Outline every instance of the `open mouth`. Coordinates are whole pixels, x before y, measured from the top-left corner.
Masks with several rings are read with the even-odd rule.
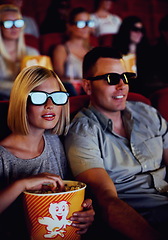
[[[118,96],[114,96],[111,98],[118,99],[123,99],[124,97],[124,95],[120,95]]]

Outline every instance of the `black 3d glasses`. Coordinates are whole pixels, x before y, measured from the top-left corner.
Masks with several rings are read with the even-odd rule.
[[[130,80],[135,79],[136,79],[136,74],[131,72],[125,72],[121,74],[115,73],[108,73],[106,74],[93,77],[88,77],[87,80],[95,81],[97,80],[101,80],[105,79],[109,85],[115,85],[119,84],[121,78],[125,84],[128,84]]]
[[[135,32],[140,32],[144,33],[145,31],[144,27],[140,27],[142,28],[134,26],[130,29]]]
[[[69,94],[67,92],[57,91],[50,93],[45,92],[41,91],[33,91],[35,92],[30,92],[28,96],[30,97],[31,101],[32,104],[35,105],[42,105],[46,103],[49,97],[50,99],[51,97],[52,102],[56,105],[63,105],[67,103]]]

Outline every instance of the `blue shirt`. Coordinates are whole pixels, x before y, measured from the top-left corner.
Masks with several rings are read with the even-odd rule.
[[[115,185],[119,197],[135,208],[145,208],[163,205],[168,203],[168,198],[161,194],[167,192],[168,188],[168,184],[165,180],[166,169],[164,164],[162,161],[163,149],[168,149],[168,127],[167,123],[154,108],[143,103],[137,102],[126,102],[126,108],[122,113],[123,122],[129,138],[125,138],[116,134],[113,130],[113,125],[112,121],[101,114],[92,106],[79,112],[73,120],[68,134],[65,140],[65,147],[72,171],[75,176],[91,168],[104,168],[111,178]]]

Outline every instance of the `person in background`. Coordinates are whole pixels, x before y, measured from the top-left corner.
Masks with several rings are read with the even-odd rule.
[[[168,213],[168,183],[166,179],[166,168],[168,165],[168,125],[166,120],[159,114],[157,110],[148,105],[141,102],[130,101],[126,101],[129,90],[129,82],[135,77],[135,73],[127,72],[121,54],[112,48],[98,47],[93,49],[85,55],[83,65],[83,88],[90,99],[89,107],[81,110],[72,121],[68,133],[65,138],[65,148],[72,172],[75,178],[80,181],[85,182],[90,189],[90,192],[93,196],[95,207],[95,216],[101,216],[99,224],[95,229],[99,229],[97,239],[108,239],[109,235],[115,239],[131,239],[142,240],[167,239]],[[123,236],[120,238],[119,233]]]
[[[20,12],[19,8],[14,5],[8,4],[0,5],[0,100],[9,99],[10,93],[14,80],[19,72],[20,72],[21,62],[24,56],[29,55],[39,55],[39,52],[35,49],[31,47],[25,45],[24,38],[24,21]]]
[[[66,29],[66,26],[68,15],[70,8],[70,0],[56,0],[58,1],[52,0],[50,5],[47,11],[46,17],[42,23],[40,27],[40,34],[55,33],[65,33]]]
[[[154,77],[154,83],[156,83],[156,88],[155,90],[161,87],[168,87],[167,69],[168,65],[167,56],[168,58],[168,15],[167,13],[160,21],[159,26],[159,30],[160,36],[157,41],[157,43],[153,46],[152,50],[153,58],[152,56],[153,61]]]
[[[38,40],[40,36],[40,33],[38,25],[36,21],[33,17],[29,16],[27,16],[22,13],[22,15],[25,25],[24,23],[24,33],[27,34],[31,35],[37,38]],[[21,13],[24,5],[24,1],[26,0],[0,0],[0,4],[12,4],[18,7],[20,9]]]
[[[0,226],[1,224],[0,233],[1,239],[29,239],[26,232],[22,206],[22,192],[26,190],[42,190],[45,183],[51,183],[49,189],[53,190],[58,186],[61,191],[64,187],[63,179],[67,179],[69,175],[67,162],[59,136],[67,133],[69,122],[69,111],[68,94],[57,75],[51,70],[40,66],[32,66],[22,70],[15,80],[11,93],[9,104],[8,119],[8,125],[12,133],[0,142]],[[84,211],[75,214],[69,219],[73,221],[72,226],[79,228],[78,233],[81,234],[85,233],[92,222],[94,218],[94,212],[90,199],[86,199],[83,203]]]
[[[130,85],[130,91],[138,92],[139,93],[143,94],[147,97],[149,93],[148,90],[147,85],[151,80],[152,82],[152,74],[151,51],[151,47],[148,40],[146,36],[146,32],[142,21],[139,17],[135,16],[129,16],[122,20],[123,21],[117,34],[113,37],[112,47],[118,50],[122,55],[126,65],[128,71],[136,72],[137,76],[137,80],[131,84]]]
[[[95,12],[91,14],[91,19],[95,22],[95,26],[93,31],[96,36],[99,36],[107,34],[115,34],[117,33],[122,22],[122,20],[118,15],[114,14],[111,13],[112,10],[115,3],[115,0],[96,0],[95,3]]]
[[[77,7],[79,8],[75,8],[70,12],[68,21],[67,26],[67,31],[68,39],[62,44],[57,45],[54,49],[52,57],[54,70],[62,80],[66,87],[68,92],[72,95],[76,95],[68,87],[72,85],[68,81],[70,80],[75,80],[73,79],[81,80],[82,78],[82,63],[84,55],[91,49],[91,46],[89,40],[91,29],[94,25],[93,21],[90,20],[90,16],[88,12],[82,7]]]

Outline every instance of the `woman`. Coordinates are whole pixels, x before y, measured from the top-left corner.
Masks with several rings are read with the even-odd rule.
[[[95,35],[98,36],[109,34],[116,34],[118,31],[121,24],[122,20],[118,15],[114,14],[111,13],[112,8],[113,10],[115,0],[95,0],[95,11],[92,15],[91,13],[91,19],[95,22],[95,26],[94,31]]]
[[[3,239],[14,239],[16,233],[16,239],[26,239],[25,230],[21,207],[20,199],[24,190],[39,190],[43,188],[43,184],[48,183],[52,184],[51,191],[58,186],[62,190],[64,186],[62,179],[66,178],[68,173],[67,162],[65,156],[63,147],[59,139],[58,135],[66,134],[69,122],[69,110],[68,95],[60,80],[53,71],[43,67],[37,66],[33,66],[28,68],[23,69],[16,79],[11,92],[8,115],[8,125],[12,132],[10,135],[0,142],[0,199],[1,229],[0,235]],[[73,222],[71,226],[80,227],[79,234],[85,233],[88,227],[93,221],[94,212],[91,205],[91,200],[86,200],[83,205],[88,211],[76,213],[70,220],[79,222],[80,223]],[[8,238],[6,232],[10,235]]]
[[[136,73],[137,73],[137,80],[135,84],[134,83],[130,84],[130,91],[136,91],[138,92],[146,95],[147,93],[145,90],[147,84],[151,77],[151,48],[147,39],[144,26],[142,21],[139,17],[135,16],[129,16],[124,19],[121,25],[118,34],[114,35],[112,46],[118,50],[123,56],[127,69],[127,71],[132,71]]]
[[[53,67],[55,71],[65,84],[66,81],[77,79],[82,79],[82,63],[84,55],[91,49],[91,47],[89,43],[89,40],[91,28],[94,24],[93,21],[90,21],[90,17],[88,12],[84,9],[84,8],[80,7],[72,10],[69,16],[69,20],[67,26],[67,32],[69,36],[69,39],[63,44],[57,45],[53,51]],[[72,92],[72,95],[76,94]]]
[[[6,98],[8,99],[9,98],[11,89],[13,82],[17,75],[20,71],[20,67],[22,58],[27,55],[39,55],[39,52],[35,49],[31,47],[26,46],[24,40],[24,21],[20,12],[19,8],[14,5],[9,4],[5,4],[0,6],[0,23],[1,21],[0,28],[0,98],[2,99]]]

